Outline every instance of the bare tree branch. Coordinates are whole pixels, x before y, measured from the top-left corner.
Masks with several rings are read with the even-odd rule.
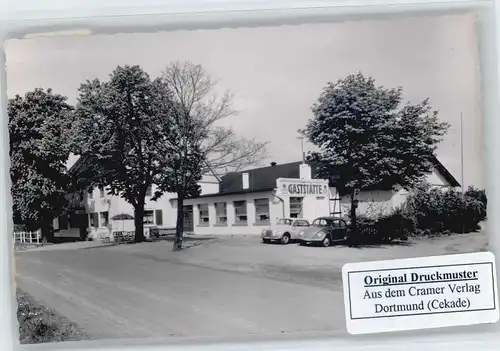
[[[164,158],[165,171],[158,175],[162,190],[177,193],[178,199],[176,238],[174,245],[174,250],[181,248],[183,230],[183,201],[186,197],[199,195],[200,189],[198,185],[204,174],[212,173],[220,180],[220,174],[228,170],[239,170],[245,167],[257,164],[265,157],[266,144],[250,140],[237,138],[233,130],[217,125],[220,121],[230,116],[236,115],[236,111],[232,105],[232,94],[226,92],[220,96],[215,93],[216,81],[206,73],[202,66],[187,62],[174,62],[164,70],[156,83],[157,87],[164,92],[158,102],[158,111],[165,111],[160,120],[163,125],[159,129],[163,134],[158,139],[157,146]]]
[[[164,87],[168,90],[172,97],[165,103],[170,103],[174,113],[177,127],[182,130],[179,140],[174,146],[171,140],[165,140],[164,151],[173,150],[179,151],[179,146],[184,144],[187,136],[191,142],[199,146],[203,157],[207,161],[201,166],[203,172],[213,172],[220,174],[230,171],[237,171],[247,167],[259,164],[267,155],[266,150],[267,143],[260,143],[252,139],[237,138],[232,129],[224,128],[217,125],[218,122],[237,113],[233,106],[233,95],[226,91],[221,97],[213,92],[218,82],[205,72],[202,66],[187,62],[175,62],[163,71],[161,78]]]

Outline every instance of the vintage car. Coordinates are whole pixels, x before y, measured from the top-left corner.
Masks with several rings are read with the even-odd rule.
[[[279,241],[280,243],[285,245],[293,241],[298,239],[298,233],[309,226],[309,222],[305,219],[289,218],[282,218],[277,221],[276,225],[262,230],[261,238],[264,243],[269,243],[275,241]]]
[[[320,217],[315,219],[310,226],[299,231],[299,234],[298,238],[300,245],[319,244],[324,247],[327,247],[336,242],[345,242],[348,238],[348,226],[344,219],[336,217]]]

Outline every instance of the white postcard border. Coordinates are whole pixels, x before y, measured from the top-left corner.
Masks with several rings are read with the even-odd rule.
[[[0,6],[1,34],[3,39],[22,36],[29,33],[80,27],[84,24],[95,32],[113,31],[117,32],[132,27],[152,30],[167,19],[171,20],[170,28],[174,25],[187,28],[213,26],[226,26],[252,22],[256,25],[284,20],[295,21],[298,14],[302,13],[302,21],[306,22],[308,17],[314,19],[325,18],[328,14],[335,20],[361,14],[368,16],[384,13],[394,14],[403,11],[462,9],[481,7],[495,17],[496,22],[500,22],[500,11],[497,7],[494,12],[488,8],[493,2],[460,0],[451,1],[407,0],[337,1],[331,0],[317,1],[238,1],[234,0],[204,1],[131,0],[127,2],[119,1],[80,0],[70,1],[6,0]],[[431,333],[425,331],[404,336],[362,337],[337,338],[331,334],[307,340],[305,334],[303,340],[281,339],[273,342],[262,336],[227,343],[219,344],[209,340],[196,342],[185,340],[185,346],[159,341],[131,341],[95,342],[58,345],[43,345],[23,346],[19,349],[61,350],[84,349],[121,350],[125,349],[152,350],[184,349],[189,350],[312,350],[364,350],[368,347],[372,350],[385,350],[390,346],[410,350],[453,348],[457,350],[475,349],[496,350],[500,341],[500,331],[497,327],[492,329],[482,329],[476,333],[471,330]],[[13,266],[12,237],[6,234],[12,229],[10,196],[5,196],[10,188],[6,103],[5,52],[1,54],[0,87],[3,95],[0,104],[2,109],[0,145],[0,185],[4,190],[0,199],[0,228],[5,237],[0,243],[2,263],[0,271],[2,291],[0,302],[0,350],[10,350],[17,346],[17,321],[12,291],[14,287],[12,279]],[[499,45],[492,45],[495,36],[500,39],[500,29],[494,26],[493,17],[481,24],[483,46],[481,53],[486,140],[488,185],[490,222],[491,227],[498,228],[499,220],[494,214],[500,212],[500,193],[495,179],[500,172],[500,161],[496,156],[496,150],[500,150],[500,121],[494,117],[499,115],[499,97],[497,84],[500,64],[495,52]],[[500,234],[490,237],[491,249],[494,253],[500,253]],[[139,19],[132,15],[143,15]],[[395,5],[385,7],[375,5]]]

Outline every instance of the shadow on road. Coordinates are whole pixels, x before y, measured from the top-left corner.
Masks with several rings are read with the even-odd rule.
[[[362,244],[349,246],[350,248],[357,249],[387,249],[391,247],[406,247],[413,246],[415,243],[408,241],[392,241],[392,242],[380,244]]]
[[[122,245],[130,245],[146,243],[163,242],[174,242],[174,236],[170,236],[168,237],[163,237],[147,240],[141,243],[137,243],[133,241],[122,241],[116,242],[102,243],[101,245],[82,248],[87,250]],[[184,244],[182,249],[187,249],[193,247],[199,246],[205,243],[210,242],[214,242],[219,239],[215,237],[189,237],[185,236],[183,240]]]
[[[415,243],[408,241],[393,241],[388,243],[384,243],[362,244],[352,245],[345,243],[339,243],[331,245],[330,248],[336,247],[339,248],[367,249],[386,249],[392,247],[407,247],[415,245]],[[303,247],[308,248],[316,248],[314,249],[322,248],[326,248],[318,244],[314,245],[313,243],[309,245],[303,245]]]

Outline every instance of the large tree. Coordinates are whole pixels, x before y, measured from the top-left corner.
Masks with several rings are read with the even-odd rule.
[[[74,153],[85,156],[88,164],[84,171],[85,182],[77,176],[80,186],[109,186],[111,194],[123,196],[134,208],[136,241],[143,241],[143,218],[146,190],[154,183],[158,188],[151,200],[156,200],[166,192],[177,194],[177,216],[175,249],[181,248],[184,229],[183,203],[185,199],[200,195],[199,182],[204,174],[211,172],[216,176],[229,171],[234,171],[260,162],[265,155],[265,144],[237,137],[231,129],[216,125],[220,120],[233,114],[230,95],[226,94],[219,99],[212,91],[216,84],[199,65],[175,62],[169,66],[160,77],[153,79],[138,66],[118,67],[110,76],[109,81],[92,80],[82,84],[76,108],[73,132]]]
[[[373,78],[357,73],[333,83],[328,83],[312,109],[314,118],[310,119],[305,129],[300,131],[320,150],[310,153],[309,159],[318,162],[320,175],[325,178],[336,178],[335,182],[340,193],[351,194],[351,211],[350,215],[354,231],[356,232],[356,204],[355,197],[356,189],[384,188],[389,189],[399,185],[403,187],[410,187],[422,182],[426,173],[432,169],[435,152],[439,143],[447,132],[448,124],[439,121],[437,111],[433,111],[427,99],[417,104],[403,103],[402,88],[389,89],[382,86],[377,86]]]
[[[145,199],[148,187],[157,182],[161,170],[159,164],[159,154],[157,146],[158,136],[166,132],[164,128],[168,128],[168,123],[159,123],[159,118],[168,118],[168,112],[158,110],[165,107],[158,104],[159,99],[157,81],[152,80],[148,74],[139,66],[118,66],[110,75],[107,81],[96,79],[83,83],[79,89],[79,94],[74,116],[73,131],[73,152],[84,157],[86,161],[85,182],[81,182],[80,186],[91,187],[95,186],[108,187],[110,194],[122,197],[134,207],[135,233],[135,242],[144,241],[144,218]],[[162,194],[155,194],[153,200],[157,198]]]
[[[252,139],[239,138],[231,128],[224,127],[218,122],[236,113],[232,106],[232,97],[229,93],[225,93],[220,96],[215,93],[217,82],[199,65],[188,62],[174,62],[165,69],[160,78],[162,88],[165,92],[163,102],[168,108],[162,109],[169,112],[171,118],[162,118],[161,120],[168,123],[168,134],[163,135],[163,155],[169,155],[162,160],[164,171],[158,184],[161,190],[177,194],[177,209],[176,238],[173,249],[177,250],[181,248],[184,230],[184,200],[199,194],[200,190],[198,183],[204,174],[212,174],[217,177],[227,172],[234,171],[260,163],[266,157],[266,144]]]
[[[25,225],[31,230],[42,229],[42,236],[50,240],[52,220],[63,212],[67,207],[66,190],[68,183],[66,164],[69,154],[68,132],[70,126],[73,107],[67,103],[67,97],[55,93],[50,89],[45,90],[39,88],[27,93],[23,96],[17,95],[8,101],[9,132],[10,138],[10,152],[13,207],[14,221]]]

